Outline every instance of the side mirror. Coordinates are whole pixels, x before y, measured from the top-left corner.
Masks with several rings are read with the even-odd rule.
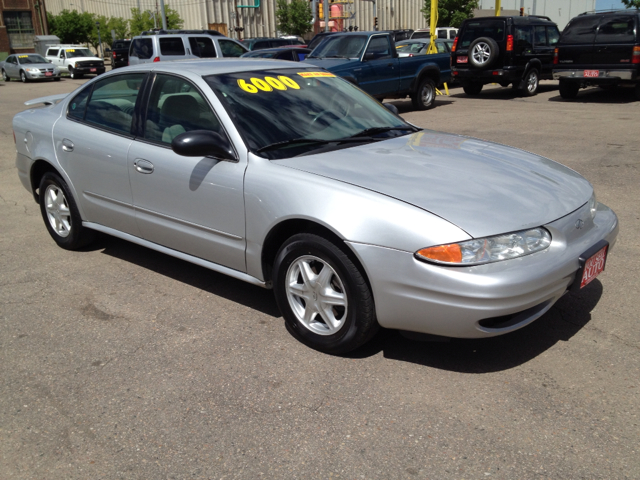
[[[177,136],[172,140],[171,145],[172,150],[177,154],[182,156],[197,157],[209,156],[224,160],[237,160],[235,154],[231,145],[226,137],[216,132],[208,130],[193,130],[181,134]]]
[[[396,106],[390,103],[383,103],[382,105],[390,111],[396,115],[399,115],[399,112]]]
[[[374,53],[365,53],[365,54],[363,58],[364,61],[374,60],[376,58],[376,54]]]

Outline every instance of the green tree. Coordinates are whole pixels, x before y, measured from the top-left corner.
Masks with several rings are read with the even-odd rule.
[[[621,0],[621,1],[626,7],[627,8],[633,8],[640,9],[640,0]]]
[[[459,27],[463,20],[473,17],[473,10],[478,8],[479,0],[439,0],[438,5],[438,19],[437,26],[442,27],[446,26]],[[428,23],[430,21],[431,9],[431,0],[425,0],[422,11]]]
[[[95,22],[92,15],[86,12],[81,14],[75,10],[71,11],[64,9],[57,15],[47,14],[49,25],[50,33],[57,36],[63,44],[71,44],[88,43],[91,33],[95,27]]]
[[[162,28],[162,21],[159,15],[156,16],[156,12],[151,10],[140,11],[136,8],[131,8],[132,17],[129,21],[130,33],[132,37],[140,34],[144,31],[150,30],[154,28]],[[165,10],[168,29],[181,29],[184,23],[177,11],[173,10],[166,5]]]
[[[308,1],[302,0],[293,0],[289,3],[285,0],[277,0],[276,7],[276,15],[277,27],[280,32],[289,35],[296,35],[300,36],[310,31],[312,27],[311,23],[313,16]]]

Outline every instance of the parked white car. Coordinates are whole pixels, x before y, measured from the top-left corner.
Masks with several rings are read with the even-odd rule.
[[[92,74],[99,75],[105,72],[105,67],[103,59],[96,57],[87,47],[79,45],[55,45],[48,48],[46,54],[46,59],[51,61],[52,64],[58,67],[60,71],[69,73],[70,77],[74,79],[81,78],[86,74]]]

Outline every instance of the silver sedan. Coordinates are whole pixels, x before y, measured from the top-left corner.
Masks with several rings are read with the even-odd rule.
[[[19,178],[39,204],[47,230],[60,247],[73,250],[87,245],[100,231],[273,290],[289,331],[309,346],[332,354],[344,353],[364,344],[381,327],[453,337],[489,337],[520,329],[542,315],[567,291],[583,289],[601,273],[619,230],[615,213],[596,201],[592,185],[575,171],[535,154],[473,138],[418,129],[346,81],[313,66],[251,59],[160,63],[119,69],[94,79],[67,96],[37,99],[27,103],[48,105],[20,113],[14,119]]]
[[[39,54],[31,53],[27,54],[16,54],[8,56],[4,62],[0,62],[0,72],[4,81],[9,81],[12,79],[18,79],[25,83],[30,80],[43,79],[48,79],[58,81],[60,80],[60,70]]]

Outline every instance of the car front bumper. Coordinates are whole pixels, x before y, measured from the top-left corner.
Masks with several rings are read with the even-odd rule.
[[[599,203],[597,213],[592,221],[588,204],[574,212],[545,226],[552,233],[552,244],[544,251],[515,259],[469,267],[447,267],[426,263],[416,259],[413,253],[365,244],[349,243],[364,265],[372,287],[378,320],[382,327],[460,338],[475,338],[495,336],[513,331],[527,325],[548,311],[573,283],[580,265],[579,256],[601,240],[607,240],[610,252],[618,234],[618,222],[614,211]]]
[[[46,75],[46,73],[44,72],[33,72],[25,71],[26,77],[30,80],[43,79],[47,79],[60,78],[60,72],[54,73],[52,71],[51,75]]]
[[[87,75],[96,74],[94,75],[99,75],[105,73],[106,70],[104,66],[100,67],[78,67],[74,68],[74,72],[78,74]]]

